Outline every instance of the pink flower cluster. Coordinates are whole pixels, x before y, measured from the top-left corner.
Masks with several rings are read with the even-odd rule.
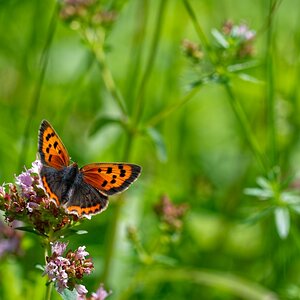
[[[39,159],[32,163],[32,168],[26,170],[16,177],[15,183],[10,183],[0,187],[0,210],[4,211],[6,220],[11,223],[16,220],[22,221],[27,224],[31,225],[33,230],[42,235],[46,235],[50,232],[57,232],[79,219],[76,215],[68,213],[62,206],[58,206],[54,200],[49,198],[44,189],[39,174],[42,165]]]
[[[243,58],[252,56],[254,51],[253,47],[253,43],[256,35],[256,32],[248,27],[245,23],[235,24],[231,21],[226,21],[222,28],[222,32],[224,37],[228,44],[227,51],[232,54],[234,53],[237,58]],[[233,51],[233,53],[230,52]]]
[[[160,200],[154,207],[155,212],[162,222],[166,224],[171,231],[176,231],[181,230],[183,224],[182,219],[184,216],[188,208],[188,206],[186,203],[178,204],[177,205],[172,203],[168,196],[164,195],[163,195]]]
[[[52,244],[52,255],[47,258],[47,263],[43,275],[47,274],[50,281],[55,283],[57,288],[58,292],[62,292],[63,290],[67,288],[71,289],[76,288],[82,292],[84,291],[83,286],[77,283],[82,279],[84,275],[90,274],[94,268],[91,258],[85,258],[90,254],[85,250],[85,246],[80,246],[77,250],[73,251],[69,250],[64,257],[63,255],[67,247],[67,243],[56,242]]]

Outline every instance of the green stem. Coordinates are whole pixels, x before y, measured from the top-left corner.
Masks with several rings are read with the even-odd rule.
[[[240,103],[236,98],[232,90],[228,81],[225,81],[224,84],[225,89],[229,97],[230,103],[233,110],[237,119],[250,147],[260,166],[265,173],[267,172],[267,168],[265,164],[265,158],[262,153],[259,146],[257,141],[252,131],[247,118],[245,112]]]
[[[156,125],[171,114],[175,111],[182,107],[184,105],[194,97],[196,93],[200,90],[200,86],[194,88],[178,102],[168,107],[167,107],[149,120],[146,125],[146,127],[152,127]]]
[[[95,56],[100,67],[102,77],[105,85],[108,91],[116,102],[120,109],[123,115],[123,117],[127,115],[127,111],[126,106],[121,94],[117,88],[110,69],[107,64],[107,61],[104,48],[105,35],[104,32],[99,32],[92,34],[89,32],[84,32],[84,38],[89,44],[91,49]],[[96,33],[98,35],[95,37]]]
[[[267,128],[269,129],[268,134],[268,145],[270,156],[270,162],[271,166],[275,165],[277,161],[277,150],[276,152],[277,146],[276,136],[275,115],[274,87],[273,61],[273,54],[272,50],[273,46],[272,38],[273,34],[273,21],[273,13],[274,1],[270,0],[269,7],[269,27],[267,33],[267,40],[266,63],[266,90],[267,112]]]
[[[130,57],[134,63],[130,65],[130,68],[128,68],[127,75],[125,95],[125,99],[131,99],[135,97],[136,90],[137,86],[137,80],[140,76],[143,55],[141,55],[145,52],[146,26],[148,21],[149,7],[149,0],[142,1],[137,1],[137,9],[135,13],[135,19],[134,17],[136,23],[134,27],[135,29],[133,36],[130,52]],[[129,110],[131,114],[133,110],[134,101],[128,101]]]
[[[110,229],[108,234],[106,251],[107,255],[105,257],[102,278],[101,282],[108,283],[112,269],[112,263],[114,256],[116,247],[115,246],[117,242],[117,237],[120,220],[121,212],[124,202],[124,197],[122,194],[115,203]],[[129,131],[128,130],[128,134],[124,152],[124,158],[123,156],[124,161],[128,161],[130,156],[132,146],[134,138],[134,134]]]
[[[144,93],[145,95],[146,86],[150,77],[154,65],[154,61],[156,56],[159,42],[160,34],[162,29],[163,19],[164,14],[166,5],[167,4],[167,0],[165,0],[160,2],[159,13],[158,13],[154,35],[150,51],[150,54],[147,62],[145,71],[141,81],[141,83],[138,91],[134,109],[133,116],[133,122],[136,126],[138,124],[140,120],[142,115],[143,109],[145,106],[145,98]]]
[[[188,269],[182,268],[172,269],[155,268],[151,267],[148,272],[144,269],[136,275],[131,286],[121,295],[120,300],[132,299],[132,296],[140,284],[150,286],[154,286],[158,283],[167,282],[189,282],[200,285],[204,285],[216,289],[226,290],[230,293],[240,299],[257,300],[263,300],[265,299],[274,300],[278,299],[277,295],[273,292],[258,284],[237,276],[212,270]]]
[[[28,146],[30,130],[31,124],[33,119],[36,114],[43,84],[48,63],[49,59],[50,48],[56,28],[57,20],[57,11],[59,6],[59,2],[56,3],[49,25],[48,30],[46,41],[42,53],[40,63],[41,67],[39,75],[31,101],[30,109],[29,111],[27,120],[24,129],[22,144],[20,153],[20,157],[18,167],[19,169],[23,168],[27,155],[29,147]]]
[[[193,9],[188,0],[183,0],[183,3],[191,19],[197,34],[201,42],[203,47],[208,55],[211,62],[214,64],[216,63],[216,58],[214,53],[211,48],[209,43],[198,21],[195,13]]]
[[[46,287],[45,300],[50,300],[51,298],[52,291],[53,285],[53,283],[46,283]],[[44,245],[45,251],[44,250],[45,263],[46,265],[47,261],[46,258],[48,257],[50,252],[51,252],[51,248],[49,240],[47,240]]]
[[[236,117],[240,123],[241,129],[245,135],[252,151],[258,162],[265,173],[267,169],[265,162],[265,157],[263,156],[257,141],[252,131],[244,110],[239,102],[234,95],[230,86],[229,78],[225,78],[224,82],[223,84],[229,97],[231,106],[234,112]],[[215,54],[214,54],[198,21],[197,20],[196,15],[188,0],[183,0],[186,9],[190,17],[200,40],[203,45],[204,49],[207,51],[209,59],[214,66],[217,73],[219,73],[218,68],[223,73],[222,68],[219,68]]]
[[[154,36],[150,53],[146,66],[145,72],[143,77],[141,83],[137,96],[133,114],[133,120],[130,127],[127,130],[127,140],[124,151],[124,161],[128,161],[130,156],[131,151],[133,142],[136,135],[132,132],[137,128],[140,121],[145,99],[144,95],[147,83],[150,77],[158,47],[158,43],[162,26],[163,14],[167,1],[161,1],[158,18],[156,23],[156,27],[154,32]],[[112,263],[114,256],[115,251],[115,247],[117,240],[117,236],[120,220],[121,213],[121,209],[123,204],[123,196],[121,195],[115,207],[113,215],[113,219],[108,237],[108,246],[106,251],[107,255],[104,264],[102,279],[105,283],[109,281],[110,275],[112,268]],[[103,51],[97,54],[97,58],[101,60],[100,65],[102,60]],[[107,70],[107,74],[110,72]]]

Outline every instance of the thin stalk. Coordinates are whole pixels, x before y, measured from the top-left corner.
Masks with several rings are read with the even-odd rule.
[[[267,40],[266,63],[266,91],[267,113],[267,118],[268,138],[268,147],[270,155],[270,161],[271,167],[275,165],[277,161],[277,157],[278,155],[276,150],[277,148],[276,134],[275,117],[275,111],[274,88],[274,83],[273,60],[273,54],[272,50],[273,46],[273,13],[274,1],[270,0],[269,6],[269,27],[267,33]]]
[[[149,120],[146,124],[146,127],[152,127],[156,125],[175,111],[182,107],[184,105],[194,97],[196,93],[200,90],[200,86],[199,86],[195,88],[194,88],[178,102],[168,107],[167,107]]]
[[[53,287],[53,283],[47,283],[46,286],[45,300],[49,300],[51,299],[52,289]],[[45,252],[44,250],[45,264],[47,263],[47,262],[46,258],[48,257],[51,250],[50,247],[50,243],[48,240],[45,244]]]
[[[114,208],[112,219],[111,223],[110,221],[110,226],[108,234],[108,238],[106,240],[107,247],[106,248],[106,253],[104,261],[103,272],[101,277],[101,281],[105,284],[107,284],[109,280],[112,268],[112,263],[114,256],[115,252],[115,248],[117,236],[118,229],[121,210],[123,203],[122,199],[118,199],[115,203]]]
[[[152,267],[148,270],[143,269],[136,275],[132,281],[132,285],[123,293],[119,299],[122,300],[132,299],[132,296],[140,285],[154,286],[162,282],[188,282],[204,286],[210,287],[213,289],[223,289],[240,299],[257,300],[276,300],[280,298],[272,291],[254,282],[248,280],[241,277],[213,270],[176,268],[171,269],[157,268]]]
[[[41,67],[40,71],[32,98],[27,120],[24,129],[23,137],[18,167],[20,169],[22,168],[26,159],[28,151],[28,146],[31,123],[35,115],[37,110],[43,84],[48,63],[49,59],[50,48],[56,28],[57,20],[57,11],[59,6],[59,2],[56,3],[49,25],[48,30],[46,41],[42,53],[40,63]]]
[[[145,51],[145,49],[146,27],[148,21],[149,7],[149,0],[145,0],[137,2],[137,8],[135,14],[135,30],[133,34],[133,38],[131,42],[130,51],[130,55],[131,60],[135,60],[133,64],[130,64],[130,68],[128,68],[126,86],[125,95],[125,99],[134,99],[137,88],[137,80],[140,76],[142,60],[143,56],[142,55]],[[134,101],[128,101],[129,111],[131,114],[133,110]]]
[[[154,62],[157,51],[161,28],[162,27],[163,13],[165,10],[165,6],[167,1],[161,1],[159,9],[159,14],[157,20],[156,27],[154,32],[154,36],[150,53],[146,66],[145,72],[143,77],[141,83],[137,96],[133,114],[133,120],[131,124],[131,127],[127,129],[127,139],[124,151],[124,161],[130,160],[129,159],[131,152],[133,142],[136,135],[134,134],[133,129],[137,128],[139,123],[143,108],[145,99],[144,95],[147,83],[150,77]],[[113,219],[110,230],[109,235],[107,251],[106,250],[107,255],[104,264],[102,279],[104,283],[109,281],[112,266],[112,262],[114,257],[116,245],[118,229],[119,227],[121,213],[121,209],[124,202],[123,200],[123,196],[121,195],[115,207],[113,215]],[[100,58],[97,56],[98,60]]]
[[[107,255],[105,257],[102,278],[102,282],[107,283],[109,280],[112,268],[112,262],[114,257],[115,251],[115,247],[117,239],[117,235],[120,221],[121,211],[122,207],[124,203],[124,197],[125,196],[121,195],[118,200],[115,204],[112,220],[111,226],[109,232],[107,242],[107,246],[106,251]],[[128,131],[127,139],[124,151],[124,155],[123,160],[127,161],[129,160],[133,142],[134,138],[134,134]]]
[[[191,19],[197,34],[202,44],[202,45],[209,57],[209,58],[213,64],[217,61],[216,60],[215,56],[205,35],[198,21],[195,13],[193,9],[188,0],[183,0],[183,3]]]
[[[143,110],[145,106],[145,96],[144,96],[146,89],[147,84],[153,69],[154,63],[158,48],[159,40],[163,22],[163,18],[167,1],[168,0],[163,0],[165,1],[160,1],[159,11],[158,13],[155,30],[154,31],[154,35],[150,51],[149,57],[146,64],[146,68],[143,76],[141,82],[137,95],[133,115],[133,120],[134,126],[138,124],[141,118]]]
[[[252,131],[244,110],[239,102],[236,98],[232,91],[228,80],[225,80],[224,85],[226,91],[229,97],[230,103],[235,115],[238,120],[242,130],[245,135],[251,149],[260,166],[265,173],[267,169],[265,162],[265,157],[263,156],[257,141]],[[195,29],[202,44],[205,50],[207,51],[209,59],[214,66],[218,74],[219,67],[215,55],[211,48],[201,27],[196,17],[196,15],[188,0],[183,0],[186,9],[191,19]]]
[[[225,82],[224,85],[226,91],[229,97],[229,101],[237,119],[250,147],[257,161],[264,172],[267,172],[267,167],[265,164],[266,160],[261,151],[257,141],[252,131],[245,113],[240,103],[236,98],[228,82]]]
[[[105,85],[108,91],[116,102],[120,109],[123,115],[123,117],[127,115],[127,109],[123,98],[121,94],[117,88],[111,72],[110,69],[107,64],[107,61],[104,49],[104,37],[103,40],[99,43],[97,45],[89,40],[88,40],[91,46],[91,48],[94,54],[95,55],[100,67],[102,77]]]

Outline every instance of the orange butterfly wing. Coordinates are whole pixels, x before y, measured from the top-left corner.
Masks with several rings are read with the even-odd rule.
[[[60,169],[65,166],[69,165],[70,158],[66,149],[58,135],[48,121],[43,120],[40,127],[39,134],[39,145],[38,143],[40,157],[43,164],[45,164],[56,169]]]
[[[107,195],[112,195],[121,192],[125,190],[137,179],[141,172],[141,167],[137,165],[133,164],[125,163],[93,163],[85,166],[80,169],[83,175],[83,180],[94,187],[99,190],[103,193]]]

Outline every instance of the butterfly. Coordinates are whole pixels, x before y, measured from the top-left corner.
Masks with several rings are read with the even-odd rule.
[[[60,138],[48,121],[42,120],[39,131],[38,150],[42,164],[42,168],[40,174],[44,188],[49,196],[56,201],[57,205],[63,205],[71,213],[75,213],[80,217],[85,216],[85,217],[102,212],[108,206],[108,196],[124,191],[137,179],[141,172],[141,167],[137,165],[128,163],[92,163],[79,168],[76,162],[70,164],[70,158],[67,150]]]

